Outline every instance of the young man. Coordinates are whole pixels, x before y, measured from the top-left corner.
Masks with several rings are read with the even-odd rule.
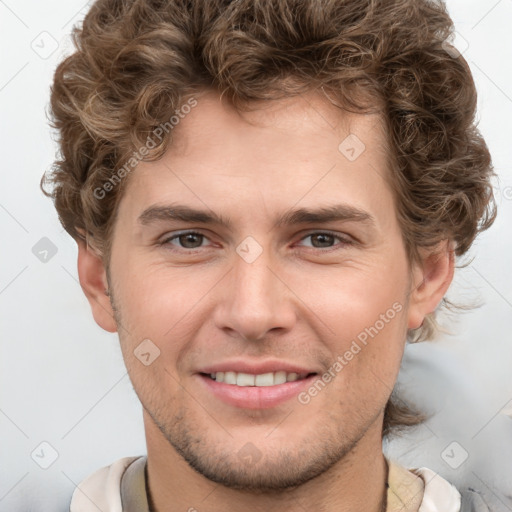
[[[436,313],[453,278],[455,257],[466,253],[476,235],[494,221],[490,154],[474,123],[476,93],[468,66],[447,42],[453,25],[443,5],[425,1],[323,0],[212,0],[96,1],[76,35],[77,50],[56,71],[51,100],[54,124],[60,133],[61,157],[52,176],[54,201],[63,224],[79,245],[78,272],[96,322],[108,332],[118,332],[125,364],[144,411],[147,456],[126,457],[94,473],[75,489],[70,511],[272,511],[439,511],[498,510],[502,502],[480,490],[458,489],[428,468],[407,469],[383,456],[381,439],[397,426],[418,423],[422,418],[391,397],[406,342],[434,337]]]

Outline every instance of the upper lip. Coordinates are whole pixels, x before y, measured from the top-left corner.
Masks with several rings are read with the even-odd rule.
[[[279,371],[284,371],[287,373],[296,373],[300,375],[307,375],[311,373],[319,373],[313,369],[284,361],[274,360],[269,360],[260,362],[245,360],[232,360],[204,367],[198,372],[201,373],[210,374],[220,372],[228,372],[228,371],[240,373],[255,374],[273,373]]]

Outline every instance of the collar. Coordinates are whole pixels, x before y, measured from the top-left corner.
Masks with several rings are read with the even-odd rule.
[[[408,469],[391,459],[386,459],[388,466],[387,512],[441,512],[460,512],[461,496],[456,488],[436,473],[428,468]],[[146,456],[141,456],[132,459],[121,477],[120,488],[122,507],[123,512],[150,512],[147,497],[147,483]]]

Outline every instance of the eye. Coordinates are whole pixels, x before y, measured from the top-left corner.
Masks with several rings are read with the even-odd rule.
[[[159,245],[166,246],[171,246],[169,250],[183,250],[186,252],[194,252],[194,249],[199,249],[204,246],[203,243],[208,238],[204,234],[194,231],[187,231],[174,234],[161,241]],[[312,244],[308,246],[314,249],[336,249],[345,246],[350,245],[354,243],[351,239],[332,232],[325,231],[311,232],[300,240],[302,241],[311,238]],[[338,248],[334,244],[338,241]]]
[[[346,237],[341,236],[337,234],[330,232],[314,232],[305,236],[301,240],[311,239],[312,243],[311,247],[315,249],[329,248],[333,248],[333,244],[336,240],[340,241],[340,246],[344,246],[353,244],[353,241]]]
[[[184,232],[178,233],[164,239],[160,244],[163,245],[171,245],[176,246],[175,241],[179,244],[177,248],[171,247],[171,250],[188,249],[196,249],[201,247],[204,240],[207,237],[201,233],[193,231]]]

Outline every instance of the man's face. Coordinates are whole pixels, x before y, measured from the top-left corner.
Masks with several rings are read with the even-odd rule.
[[[413,286],[391,191],[384,177],[387,172],[381,127],[377,115],[348,115],[315,95],[277,101],[241,115],[210,91],[173,130],[174,142],[160,161],[141,163],[130,175],[115,224],[110,269],[110,286],[124,359],[136,392],[144,408],[148,444],[173,447],[193,468],[212,480],[237,489],[280,489],[307,481],[330,468],[367,436],[380,440],[383,411],[397,376],[410,321],[408,299]],[[243,387],[211,380],[214,368],[252,374],[268,373],[269,368],[288,370],[287,379],[294,366],[313,377],[272,386]],[[218,216],[229,225],[166,218],[165,213],[140,215],[152,208],[178,205]],[[289,216],[298,209],[315,211],[340,205],[351,215],[335,220],[318,220]],[[251,377],[236,375],[240,383]],[[274,225],[286,213],[283,224]]]

